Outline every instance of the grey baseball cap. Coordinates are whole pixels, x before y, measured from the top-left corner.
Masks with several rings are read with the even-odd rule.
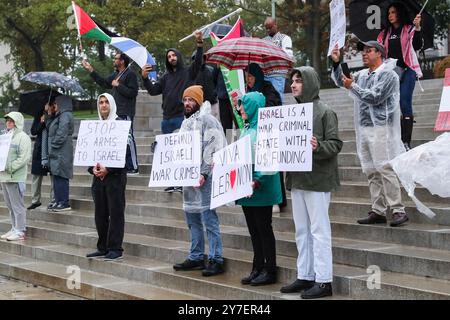
[[[358,41],[357,48],[360,52],[361,51],[366,47],[376,48],[378,51],[382,53],[382,57],[385,58],[386,58],[386,52],[384,46],[377,41],[373,40],[365,42],[360,41],[359,43]]]

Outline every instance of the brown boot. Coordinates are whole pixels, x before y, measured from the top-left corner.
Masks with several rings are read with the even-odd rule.
[[[387,223],[386,217],[378,214],[376,212],[372,211],[371,210],[368,214],[368,217],[363,219],[358,220],[356,221],[360,224],[370,224]]]
[[[396,227],[401,225],[409,220],[409,219],[406,213],[404,212],[394,212],[392,217],[392,221],[390,224],[391,227]]]

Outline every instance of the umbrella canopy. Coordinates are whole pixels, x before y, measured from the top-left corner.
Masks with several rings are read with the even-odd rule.
[[[283,50],[273,43],[263,39],[246,37],[240,37],[223,41],[211,49],[206,53],[207,63],[215,63],[223,65],[230,70],[239,69],[244,69],[251,63],[258,63],[265,73],[272,70],[286,70],[292,68],[295,62],[295,60],[287,55]]]
[[[156,63],[154,59],[144,46],[133,40],[125,37],[112,37],[110,44],[132,59],[136,64],[142,68],[147,64],[152,65],[155,69]],[[156,79],[156,70],[149,73],[149,78]]]
[[[40,90],[36,90],[25,92],[20,94],[19,99],[20,102],[18,111],[32,116],[34,117],[38,117],[42,115],[46,104],[50,101],[50,96],[56,96],[60,95],[59,93],[50,89],[42,89]]]
[[[376,40],[378,35],[383,28],[386,21],[386,14],[388,6],[396,0],[353,0],[349,6],[349,14],[350,24],[349,31],[355,34],[362,41]],[[424,45],[423,49],[432,48],[434,47],[434,38],[435,22],[433,17],[425,10],[422,13],[422,33],[424,41]],[[420,11],[423,5],[419,2],[414,0],[405,0],[401,1],[397,0],[398,2],[402,2],[408,11],[411,22]]]
[[[42,85],[48,86],[52,88],[59,88],[64,89],[65,92],[69,91],[73,93],[78,93],[84,96],[86,93],[77,80],[69,78],[61,74],[54,72],[30,72],[21,78],[22,81],[26,81]]]

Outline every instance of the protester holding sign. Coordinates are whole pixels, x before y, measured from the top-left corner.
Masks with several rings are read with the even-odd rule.
[[[348,78],[343,74],[340,62],[340,52],[338,48],[334,49],[331,56],[333,63],[332,78],[338,86],[347,88],[354,100],[356,141],[357,151],[363,171],[368,177],[372,206],[367,218],[357,220],[361,224],[387,223],[386,215],[389,208],[393,212],[392,227],[400,226],[409,220],[402,202],[400,184],[398,178],[388,162],[405,151],[400,135],[399,81],[397,74],[393,70],[394,66],[393,61],[385,61],[385,48],[376,41],[368,41],[358,46],[363,48],[363,62],[367,68],[360,71]]]
[[[312,67],[302,67],[294,70],[291,74],[292,83],[291,88],[295,99],[300,103],[306,103],[313,102],[313,136],[311,143],[313,150],[313,170],[309,172],[288,172],[286,178],[286,186],[291,192],[297,249],[299,254],[297,261],[297,279],[291,284],[281,288],[281,292],[286,293],[299,292],[306,289],[301,298],[317,298],[332,295],[332,256],[331,227],[328,213],[331,196],[330,192],[334,191],[339,187],[338,161],[337,157],[342,148],[343,144],[338,135],[338,120],[334,111],[320,101],[319,95],[320,87],[320,81],[317,73]]]
[[[6,120],[6,134],[12,134],[11,142],[4,172],[0,172],[0,181],[2,188],[5,202],[8,208],[11,217],[12,227],[10,231],[0,237],[9,241],[25,240],[26,228],[26,209],[24,205],[24,197],[26,185],[27,169],[27,165],[31,157],[31,140],[27,134],[23,131],[24,122],[24,118],[22,114],[18,112],[11,112],[4,116]]]
[[[212,185],[212,173],[211,175],[213,154],[226,146],[226,141],[221,124],[216,118],[211,115],[211,106],[209,102],[203,100],[203,91],[201,86],[190,86],[184,91],[183,96],[184,112],[186,119],[184,120],[180,129],[180,133],[190,131],[200,131],[202,160],[198,187],[183,187],[183,208],[186,216],[186,220],[191,234],[191,245],[188,258],[183,263],[177,263],[172,267],[176,270],[202,270],[202,276],[213,276],[224,272],[223,265],[222,248],[219,221],[216,211],[210,209]],[[203,224],[205,225],[208,239],[208,263],[205,269],[204,260],[204,229]]]
[[[86,255],[89,258],[95,258],[104,257],[105,261],[112,261],[121,259],[123,251],[122,245],[124,236],[125,218],[125,207],[126,201],[125,196],[125,192],[127,180],[127,174],[126,165],[122,168],[106,168],[103,164],[99,163],[95,166],[88,168],[90,174],[94,175],[92,185],[92,193],[95,209],[95,222],[98,235],[97,251]],[[97,102],[97,108],[100,120],[105,121],[109,121],[120,120],[116,113],[117,107],[114,99],[111,95],[104,93],[99,96]],[[127,156],[131,156],[128,151]]]
[[[72,136],[74,128],[74,121],[72,113],[72,98],[62,95],[50,102],[50,107],[54,116],[49,121],[47,125],[48,133],[47,149],[48,153],[48,164],[52,177],[56,204],[49,210],[56,211],[71,211],[69,200],[69,181],[73,176],[73,151]]]
[[[422,78],[422,73],[416,52],[416,50],[421,49],[423,42],[421,34],[421,14],[417,15],[412,24],[409,19],[407,10],[403,4],[399,2],[394,2],[388,6],[386,28],[378,35],[378,41],[384,45],[388,57],[397,59],[397,66],[395,70],[398,73],[400,81],[400,106],[402,114],[401,123],[401,132],[402,140],[407,151],[411,149],[411,141],[414,119],[412,105],[412,101],[416,78]]]
[[[266,175],[261,172],[253,171],[253,185],[254,192],[252,196],[238,200],[237,204],[241,205],[245,216],[253,247],[254,254],[252,271],[248,276],[241,279],[241,284],[260,285],[265,285],[277,282],[276,250],[275,245],[275,239],[272,227],[272,209],[273,205],[281,203],[282,196],[279,173],[271,173]],[[266,103],[264,95],[259,92],[251,92],[244,95],[239,101],[241,113],[244,120],[248,123],[241,134],[241,138],[249,135],[251,139],[252,151],[254,156],[258,122],[258,109],[265,107]]]

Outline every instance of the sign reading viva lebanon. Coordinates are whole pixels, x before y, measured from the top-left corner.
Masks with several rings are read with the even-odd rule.
[[[0,172],[6,171],[5,170],[10,147],[13,133],[7,133],[5,134],[0,135]]]
[[[189,131],[163,135],[158,135],[155,137],[156,145],[154,152],[152,168],[150,178],[149,187],[177,187],[198,186],[199,184],[201,161],[202,163],[201,152],[200,135],[199,131]]]
[[[78,136],[74,158],[74,166],[94,166],[99,163],[107,167],[116,168],[124,168],[126,157],[127,144],[131,121],[81,121]]]
[[[234,143],[227,146],[214,154],[213,159],[214,165],[212,173],[211,210],[233,201],[252,195],[253,191],[252,186],[252,165],[251,142],[250,137],[248,135]]]
[[[257,143],[256,147],[255,164],[255,171],[271,172],[280,171],[303,172],[312,171],[312,147],[310,142],[312,138],[313,122],[313,103],[307,103],[301,104],[264,108],[259,108],[258,119]]]

